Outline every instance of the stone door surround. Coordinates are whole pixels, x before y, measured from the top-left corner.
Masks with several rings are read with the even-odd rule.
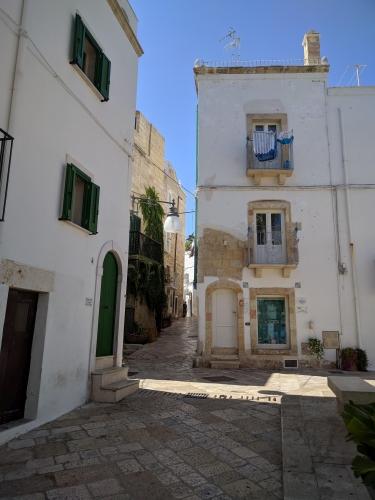
[[[217,290],[226,289],[233,290],[237,295],[237,324],[238,346],[238,352],[239,356],[244,353],[244,316],[243,295],[243,291],[239,284],[227,279],[220,279],[208,285],[206,289],[206,293],[205,308],[206,306],[205,323],[206,327],[205,334],[205,355],[210,356],[212,352],[213,333],[212,308],[212,300],[213,292]]]

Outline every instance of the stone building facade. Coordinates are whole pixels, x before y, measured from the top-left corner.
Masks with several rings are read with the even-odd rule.
[[[372,306],[374,299],[374,262],[375,234],[370,230],[375,199],[375,177],[371,147],[366,138],[368,130],[374,129],[375,88],[371,87],[332,88],[328,86],[329,65],[326,58],[321,58],[319,33],[311,31],[303,37],[304,64],[299,65],[220,67],[197,63],[194,69],[198,100],[197,185],[197,216],[199,328],[198,362],[208,366],[283,368],[315,365],[316,361],[305,348],[310,336],[319,339],[325,346],[324,364],[331,365],[336,361],[336,347],[352,347],[366,350],[371,366],[375,368],[375,344],[373,335]]]
[[[170,202],[174,199],[179,212],[185,212],[185,194],[179,182],[173,166],[165,159],[165,139],[155,127],[146,118],[141,112],[137,110],[135,119],[134,154],[132,185],[132,193],[136,196],[143,195],[147,186],[154,186],[161,200]],[[167,308],[166,315],[173,319],[181,316],[183,301],[184,253],[185,215],[180,214],[181,230],[178,235],[165,233],[164,240],[165,289],[167,297]],[[139,308],[135,313],[135,321],[150,328],[154,320],[152,314],[145,315],[144,308]],[[169,204],[162,204],[167,215]],[[144,228],[143,221],[141,221],[141,232]],[[137,210],[137,204],[132,208]],[[141,217],[140,210],[137,215]]]

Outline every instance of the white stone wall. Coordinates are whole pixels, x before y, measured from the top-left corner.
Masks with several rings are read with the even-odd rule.
[[[121,309],[125,298],[129,223],[129,191],[131,183],[131,167],[138,57],[108,4],[101,0],[25,0],[24,12],[15,87],[10,110],[12,73],[14,69],[21,7],[21,1],[7,0],[1,4],[0,17],[0,88],[0,127],[6,129],[15,137],[5,221],[0,223],[0,259],[9,259],[24,265],[54,272],[54,287],[49,296],[44,335],[44,347],[40,361],[41,379],[39,388],[29,384],[28,394],[38,392],[34,425],[62,414],[87,400],[90,370],[94,369],[98,306],[100,294],[100,250],[114,248],[122,268],[121,294]],[[90,235],[84,230],[67,222],[59,221],[65,165],[69,159],[86,170],[100,187],[98,235]],[[78,11],[111,62],[111,78],[109,102],[102,102],[69,62],[71,58],[73,20]],[[118,330],[120,344],[124,329],[120,324]]]
[[[250,287],[294,287],[300,282],[301,288],[295,288],[298,347],[300,353],[301,345],[310,335],[321,337],[322,330],[339,330],[342,334],[342,346],[360,346],[367,351],[372,367],[375,368],[375,343],[373,339],[373,315],[371,311],[375,297],[375,246],[371,207],[375,201],[375,174],[371,133],[374,128],[375,88],[327,89],[325,73],[313,73],[296,74],[197,75],[198,99],[198,237],[202,237],[205,227],[227,232],[244,242],[248,237],[247,203],[256,200],[285,200],[291,202],[291,220],[303,224],[299,234],[299,265],[288,278],[282,277],[279,270],[264,271],[262,278],[255,278],[251,270],[243,268],[241,285],[246,281]],[[278,186],[274,178],[262,179],[262,186],[258,187],[246,175],[246,114],[287,113],[288,127],[294,131],[294,174],[286,180],[285,186]],[[199,323],[199,336],[203,343],[205,332],[205,291],[208,284],[218,278],[206,276],[203,283],[198,284],[200,316]],[[347,173],[345,178],[337,108],[341,109],[344,141],[344,157]],[[344,276],[338,273],[338,240],[340,240],[341,261],[346,264],[348,271]],[[244,288],[245,323],[249,321],[249,291]],[[244,325],[245,349],[250,349],[250,326]],[[334,362],[335,352],[326,350],[326,359]],[[357,184],[345,192],[344,183]],[[299,309],[300,299],[304,300],[304,307]],[[313,331],[309,327],[309,321],[313,321]],[[346,203],[349,198],[349,213]]]

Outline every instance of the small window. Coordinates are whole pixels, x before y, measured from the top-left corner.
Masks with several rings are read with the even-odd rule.
[[[74,34],[73,57],[71,63],[77,65],[97,89],[103,97],[103,101],[108,101],[109,97],[110,74],[111,62],[105,55],[89,31],[84,24],[80,16],[76,14],[74,29]]]
[[[64,192],[62,208],[62,214],[59,220],[68,220],[88,230],[93,234],[97,234],[98,213],[100,188],[90,180],[92,179],[74,165],[68,164],[66,167],[65,175]]]
[[[276,347],[277,346],[287,346],[286,310],[285,298],[269,297],[265,298],[257,298],[257,312],[258,334],[258,344],[263,346],[267,345]]]

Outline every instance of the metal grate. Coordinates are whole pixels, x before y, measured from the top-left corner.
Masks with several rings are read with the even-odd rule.
[[[227,376],[208,376],[204,377],[201,377],[204,379],[213,382],[223,382],[236,380],[237,379]]]
[[[207,399],[208,398],[208,394],[202,393],[186,393],[188,394],[184,395],[184,398],[203,399]]]

